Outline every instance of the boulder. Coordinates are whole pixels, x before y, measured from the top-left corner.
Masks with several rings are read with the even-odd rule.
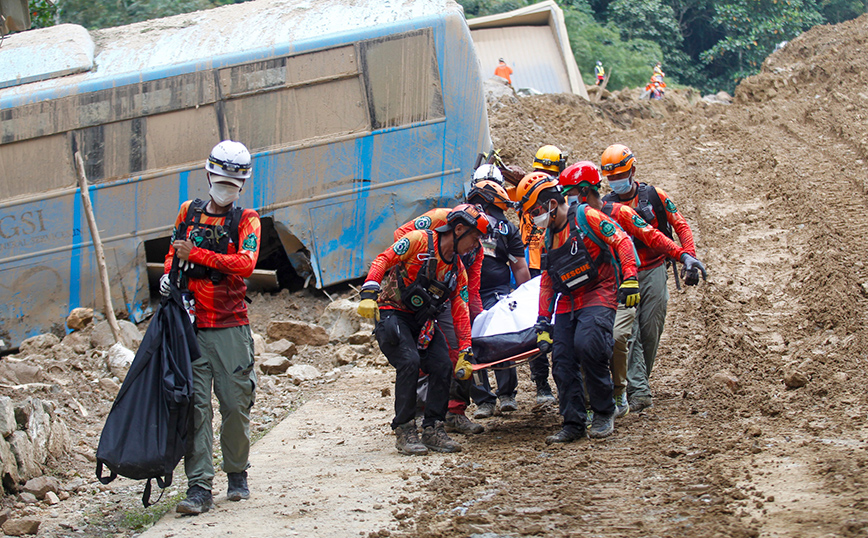
[[[121,342],[127,348],[133,350],[137,349],[142,340],[142,334],[134,324],[125,320],[118,320]],[[107,321],[102,321],[94,326],[93,332],[91,334],[91,343],[92,347],[107,348],[111,347],[115,342],[109,325]]]
[[[135,354],[121,343],[114,343],[109,350],[106,359],[106,365],[111,373],[116,377],[122,381],[124,380],[131,364],[135,358]]]
[[[36,398],[32,398],[28,400],[32,408],[26,428],[27,435],[30,439],[33,449],[33,455],[37,464],[44,464],[47,459],[48,453],[48,444],[51,428],[51,421],[50,416],[45,406],[42,401]]]
[[[291,364],[289,359],[281,355],[272,353],[266,353],[261,356],[264,360],[260,365],[260,369],[264,374],[271,375],[281,374],[287,371]]]
[[[0,469],[2,469],[0,479],[7,489],[11,486],[20,483],[20,476],[16,457],[6,439],[0,438]]]
[[[266,346],[265,338],[261,335],[257,333],[253,333],[252,336],[254,344],[254,355],[258,356],[266,352],[265,346]]]
[[[304,382],[314,380],[320,377],[321,373],[314,367],[310,365],[296,365],[288,368],[286,371],[287,376],[293,384],[298,385]]]
[[[274,341],[282,339],[286,339],[298,345],[308,345],[321,346],[329,343],[329,337],[327,331],[322,326],[295,320],[281,320],[270,322],[267,327],[267,335],[269,340]]]
[[[74,331],[83,329],[92,322],[94,316],[93,309],[89,308],[79,307],[72,310],[69,315],[66,322],[68,328]]]
[[[31,337],[22,341],[19,347],[19,355],[23,356],[41,354],[52,348],[55,345],[60,343],[60,339],[53,334],[47,333]]]
[[[33,494],[38,499],[42,500],[48,492],[52,492],[57,493],[60,489],[60,483],[57,478],[50,476],[40,476],[27,481],[22,488],[22,491]]]
[[[18,430],[9,437],[9,443],[17,463],[19,476],[23,479],[28,479],[41,474],[41,470],[35,459],[32,444],[26,432]]]
[[[2,396],[0,399],[0,436],[7,437],[13,433],[17,428],[17,424],[15,416],[14,405],[10,397],[6,396]]]
[[[788,389],[794,389],[799,388],[804,386],[808,383],[809,379],[807,375],[800,371],[796,370],[791,370],[793,371],[786,372],[784,376],[784,383]]]
[[[2,529],[7,536],[19,536],[35,534],[37,533],[41,522],[38,518],[29,518],[10,519],[3,523]]]
[[[23,492],[18,495],[19,502],[30,504],[36,504],[39,500],[36,496],[31,493],[27,492]]]
[[[716,373],[711,377],[712,381],[725,386],[732,392],[737,392],[740,388],[740,384],[739,379],[728,371],[721,371]]]
[[[333,353],[334,361],[336,365],[340,366],[352,363],[358,360],[360,357],[359,353],[349,345],[345,344],[337,347]]]
[[[358,303],[347,299],[340,299],[329,304],[322,315],[319,320],[319,325],[325,328],[329,335],[330,341],[344,341],[350,336],[360,330],[361,318],[357,312]]]
[[[349,344],[358,345],[373,343],[375,339],[374,336],[370,330],[361,330],[349,336],[347,340]]]
[[[71,348],[76,354],[86,354],[91,348],[91,340],[90,335],[77,331],[78,332],[73,332],[65,336],[61,343]]]
[[[265,352],[268,354],[277,354],[285,357],[290,360],[297,352],[297,346],[288,340],[284,339],[281,339],[274,342],[266,344]]]
[[[37,383],[45,381],[45,375],[43,369],[38,363],[44,361],[45,357],[41,355],[29,355],[26,359],[20,360],[14,360],[10,359],[6,362],[3,375],[13,381],[19,384]]]
[[[47,504],[52,506],[57,504],[60,503],[60,499],[56,493],[51,491],[48,491],[45,496],[45,500]]]
[[[100,387],[111,395],[113,396],[117,394],[121,386],[111,378],[100,378],[99,383]]]
[[[70,435],[68,427],[60,417],[55,416],[51,424],[50,433],[47,449],[48,455],[57,460],[69,452],[70,444]]]

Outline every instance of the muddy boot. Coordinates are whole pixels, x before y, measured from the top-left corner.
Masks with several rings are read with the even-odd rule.
[[[508,396],[500,397],[500,406],[501,412],[513,412],[518,410],[517,402],[514,397]]]
[[[548,383],[537,384],[536,399],[536,403],[539,405],[549,405],[555,403],[556,400],[552,393],[552,389]]]
[[[227,473],[228,480],[227,499],[231,501],[239,501],[243,499],[248,499],[250,495],[247,483],[247,471],[237,473]]]
[[[177,512],[183,514],[190,514],[197,515],[208,511],[214,507],[212,492],[199,486],[193,486],[187,490],[186,499],[180,502],[176,508]]]
[[[428,449],[420,442],[416,428],[415,421],[410,421],[397,427],[394,431],[397,438],[395,444],[396,448],[400,453],[408,455],[424,455],[428,453]]]
[[[634,413],[638,413],[644,409],[653,407],[653,404],[651,396],[646,395],[644,396],[633,396],[629,397],[629,407]]]
[[[473,413],[473,418],[490,418],[494,413],[495,407],[494,403],[486,402],[478,405],[477,410]]]
[[[549,436],[545,439],[546,444],[564,443],[568,443],[586,438],[586,434],[584,430],[565,426],[560,431],[553,435]]]
[[[445,427],[446,432],[453,432],[460,433],[465,435],[482,433],[485,429],[483,425],[473,422],[463,413],[460,414],[448,412],[446,416]]]
[[[590,427],[588,430],[588,435],[592,438],[605,438],[612,434],[614,430],[614,415],[604,415],[597,413],[594,417]]]
[[[451,439],[445,431],[443,424],[438,422],[436,426],[429,426],[424,429],[422,436],[422,443],[429,449],[434,451],[452,453],[461,451],[461,447],[459,443]]]

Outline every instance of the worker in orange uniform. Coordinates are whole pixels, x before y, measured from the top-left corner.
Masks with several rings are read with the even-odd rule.
[[[511,87],[511,74],[513,73],[513,69],[508,65],[503,58],[500,58],[497,66],[495,69],[494,75],[502,78],[506,80]]]
[[[546,443],[568,443],[585,437],[602,438],[611,435],[614,430],[614,413],[613,386],[609,366],[614,344],[612,335],[617,303],[630,307],[639,304],[640,297],[637,279],[637,265],[632,242],[627,234],[606,215],[584,204],[568,204],[557,182],[548,175],[539,172],[526,175],[517,187],[522,213],[530,216],[537,227],[545,230],[546,266],[540,285],[538,320],[536,324],[538,348],[543,352],[552,351],[552,371],[558,390],[563,426],[559,432],[546,438]],[[585,379],[591,407],[594,413],[592,424],[588,424],[584,400],[583,375]]]
[[[643,264],[659,256],[665,256],[671,259],[680,260],[685,252],[668,237],[645,221],[641,216],[628,206],[612,201],[603,202],[599,192],[602,177],[596,166],[590,161],[582,161],[566,168],[560,177],[559,182],[563,189],[563,194],[575,194],[580,203],[585,203],[613,219],[632,239],[636,248],[640,265],[639,272],[643,270]],[[627,366],[634,321],[636,314],[636,307],[629,308],[619,303],[614,324],[614,349],[611,361],[611,369],[614,387],[613,394],[615,401],[615,419],[625,415],[630,411],[626,392],[627,386]]]
[[[631,207],[644,221],[663,233],[666,237],[673,239],[673,228],[681,244],[682,253],[674,258],[682,260],[685,284],[692,286],[698,284],[700,272],[706,279],[706,271],[702,263],[697,260],[692,232],[688,224],[666,192],[650,184],[635,182],[636,160],[630,148],[621,144],[613,144],[602,153],[601,163],[602,174],[606,177],[613,192],[603,198],[603,202],[617,202]],[[642,304],[638,307],[633,329],[633,343],[628,362],[628,401],[631,410],[638,411],[653,406],[649,383],[665,321],[669,296],[667,281],[668,273],[666,260],[667,254],[643,242],[637,242],[636,246],[641,266],[638,275]]]
[[[360,294],[359,315],[376,320],[375,334],[379,347],[396,371],[395,390],[395,416],[391,424],[396,436],[396,447],[400,453],[412,455],[427,454],[429,450],[441,452],[459,452],[462,446],[449,437],[444,428],[449,396],[450,374],[462,375],[462,379],[469,379],[472,373],[472,354],[468,296],[467,275],[460,257],[478,246],[481,238],[491,232],[490,218],[476,206],[461,204],[448,213],[446,224],[435,229],[411,231],[378,256],[373,262]],[[451,363],[445,336],[435,321],[449,300],[460,352],[454,368]],[[430,377],[421,441],[415,426],[416,392],[420,368]]]

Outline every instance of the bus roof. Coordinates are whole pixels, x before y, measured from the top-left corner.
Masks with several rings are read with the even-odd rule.
[[[461,7],[452,0],[403,0],[388,2],[381,0],[253,0],[248,2],[88,32],[93,41],[92,62],[88,62],[86,42],[76,49],[80,64],[77,69],[61,62],[61,67],[33,61],[33,57],[46,57],[49,50],[57,57],[57,48],[73,51],[73,47],[58,47],[58,41],[69,41],[70,25],[29,31],[8,36],[0,52],[0,86],[0,107],[21,104],[20,98],[38,93],[54,91],[100,79],[130,76],[142,81],[144,73],[204,62],[219,64],[221,58],[257,51],[263,52],[262,56],[292,53],[297,45],[306,43],[305,49],[316,48],[310,43],[323,40],[323,47],[333,43],[340,34],[355,33],[365,28],[388,26],[407,20],[430,17],[445,12],[461,12]]]

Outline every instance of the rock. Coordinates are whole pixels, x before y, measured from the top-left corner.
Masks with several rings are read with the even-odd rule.
[[[289,359],[281,355],[273,353],[266,353],[261,356],[264,360],[260,365],[260,369],[264,374],[271,375],[281,374],[287,371],[291,364]]]
[[[106,360],[106,364],[111,374],[123,381],[135,356],[133,352],[120,343],[115,343],[110,348]]]
[[[31,337],[22,341],[19,347],[19,355],[23,356],[40,354],[52,348],[56,344],[60,343],[60,339],[53,334],[47,333]]]
[[[68,492],[75,492],[82,488],[86,487],[86,482],[80,477],[75,477],[66,484],[62,486],[62,490]]]
[[[0,399],[0,436],[7,437],[13,433],[17,428],[17,422],[15,416],[14,406],[10,397],[6,396],[2,396]]]
[[[358,303],[347,299],[340,299],[329,304],[326,308],[319,320],[319,324],[325,328],[329,335],[330,341],[343,341],[351,335],[359,331],[360,329],[361,318],[357,312]]]
[[[10,519],[3,523],[2,529],[6,535],[13,536],[20,536],[33,534],[37,533],[41,522],[39,519],[31,518],[23,518],[19,519]]]
[[[729,390],[733,392],[737,392],[740,388],[740,382],[738,378],[732,374],[727,371],[721,371],[714,374],[711,379],[714,382],[725,385]]]
[[[121,343],[129,349],[133,350],[137,349],[142,340],[142,334],[134,324],[125,320],[118,320]],[[115,344],[111,329],[107,321],[102,321],[94,326],[93,332],[91,334],[91,343],[92,347],[108,348]]]
[[[120,389],[120,385],[110,378],[100,378],[99,383],[100,387],[107,392],[112,395],[116,395]]]
[[[37,383],[45,381],[45,376],[42,367],[37,363],[46,359],[41,355],[32,355],[23,360],[16,361],[8,360],[5,366],[6,376],[19,384]]]
[[[22,489],[25,492],[33,494],[38,499],[43,499],[47,493],[51,492],[55,493],[60,490],[60,483],[57,478],[49,476],[40,476],[29,480],[25,483]]]
[[[784,383],[788,389],[794,389],[799,388],[804,386],[808,383],[809,379],[807,375],[797,370],[793,370],[785,373],[784,378]]]
[[[267,327],[267,336],[272,341],[286,339],[298,345],[308,345],[321,346],[329,343],[329,338],[328,334],[324,328],[318,325],[295,320],[271,321]]]
[[[5,508],[1,510],[0,511],[0,527],[4,523],[10,518],[11,514],[11,509],[9,508]]]
[[[79,331],[76,331],[65,336],[61,343],[72,348],[73,351],[78,354],[86,354],[91,348],[91,340],[90,335]]]
[[[79,307],[72,310],[69,315],[66,322],[68,328],[74,331],[84,329],[93,319],[93,309],[89,308]]]
[[[48,504],[52,506],[57,504],[61,502],[57,494],[53,492],[49,491],[50,492],[47,492],[45,496],[45,500]]]
[[[281,339],[274,342],[266,344],[265,353],[282,355],[288,359],[291,359],[297,352],[297,346],[288,340],[284,339]]]
[[[254,355],[258,356],[266,352],[265,346],[266,346],[265,338],[261,335],[257,333],[253,333],[252,337],[254,344]]]
[[[361,330],[349,336],[347,340],[349,344],[358,345],[371,343],[375,340],[373,335],[370,330]]]
[[[27,492],[21,492],[18,497],[19,502],[30,504],[34,504],[38,502],[37,498],[34,494]]]
[[[12,486],[17,485],[20,480],[20,474],[18,469],[18,465],[16,457],[6,439],[0,438],[0,466],[2,466],[2,475],[0,478],[4,486],[8,489]]]
[[[70,436],[68,427],[60,417],[55,416],[51,424],[50,434],[47,449],[48,455],[58,460],[68,452],[70,445]]]
[[[336,365],[340,366],[356,362],[360,356],[350,345],[345,344],[337,347],[333,353],[334,361]]]
[[[291,380],[293,384],[298,385],[304,382],[313,380],[319,378],[321,375],[319,371],[314,367],[309,365],[295,365],[287,369],[286,372],[287,377]]]
[[[9,443],[16,460],[20,478],[25,480],[41,474],[40,466],[36,463],[32,444],[26,432],[19,430],[13,433],[9,438]]]
[[[32,398],[27,401],[31,406],[32,410],[29,417],[26,427],[27,434],[30,439],[33,449],[33,455],[36,463],[40,465],[45,463],[48,455],[48,442],[50,434],[51,422],[49,413],[42,401],[36,398]]]

